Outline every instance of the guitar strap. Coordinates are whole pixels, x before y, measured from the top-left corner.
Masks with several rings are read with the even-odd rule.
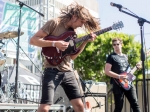
[[[126,72],[128,72],[130,68],[130,64],[129,63],[125,71]],[[126,54],[124,54],[124,56],[127,62],[128,62],[128,58]]]

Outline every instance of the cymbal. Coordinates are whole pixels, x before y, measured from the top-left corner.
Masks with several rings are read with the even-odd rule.
[[[0,39],[8,39],[18,37],[18,31],[9,31],[1,33],[0,34]],[[20,36],[24,34],[24,32],[20,32]]]

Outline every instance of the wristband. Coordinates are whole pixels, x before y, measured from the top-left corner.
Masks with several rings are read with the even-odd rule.
[[[55,41],[52,41],[52,46],[55,47]]]
[[[120,75],[118,75],[118,79],[120,79]]]

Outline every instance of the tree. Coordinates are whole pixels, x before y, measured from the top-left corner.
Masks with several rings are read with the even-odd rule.
[[[75,69],[76,69],[81,77],[85,80],[90,80],[108,82],[109,78],[104,73],[104,68],[107,56],[113,51],[112,44],[111,42],[112,38],[118,37],[122,38],[123,42],[123,52],[128,55],[129,63],[130,61],[131,66],[135,66],[136,64],[140,59],[140,55],[141,45],[140,43],[135,41],[134,39],[134,35],[130,35],[121,33],[111,32],[113,33],[105,33],[99,36],[97,36],[97,38],[94,42],[90,43],[88,43],[85,49],[74,62]],[[135,74],[138,76],[141,75],[141,71],[138,71],[139,72]]]

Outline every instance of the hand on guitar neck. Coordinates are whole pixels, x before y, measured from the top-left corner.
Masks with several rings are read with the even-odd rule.
[[[136,64],[136,68],[139,69],[143,68],[142,67],[141,62],[140,62]]]

